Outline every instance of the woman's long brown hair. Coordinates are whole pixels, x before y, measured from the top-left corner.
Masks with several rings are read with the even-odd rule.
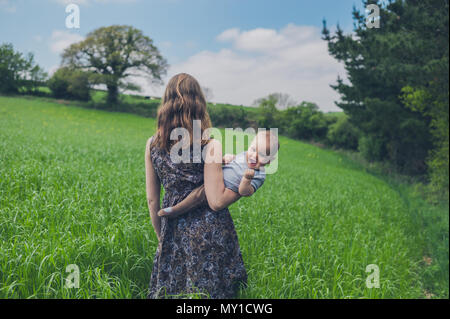
[[[192,146],[193,138],[193,120],[201,120],[201,135],[207,129],[211,127],[211,121],[206,106],[206,100],[199,84],[195,78],[188,74],[184,73],[180,73],[171,78],[167,86],[160,106],[157,115],[157,130],[154,138],[151,147],[156,146],[169,152],[172,145],[178,141],[170,141],[170,135],[173,129],[181,127],[187,129],[190,135],[190,143]],[[209,140],[201,140],[202,145],[206,144]]]

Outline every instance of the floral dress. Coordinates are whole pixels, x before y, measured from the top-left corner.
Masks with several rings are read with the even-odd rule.
[[[161,244],[157,249],[153,264],[148,298],[155,298],[190,297],[186,294],[196,293],[213,298],[231,298],[235,297],[240,285],[247,283],[247,275],[244,265],[234,224],[227,208],[215,213],[206,203],[176,218],[161,217]],[[162,207],[174,206],[181,201],[194,189],[203,184],[204,164],[203,159],[198,163],[172,163],[169,153],[155,146],[151,148],[150,155],[154,168],[163,186],[165,191]],[[192,151],[190,157],[192,159]]]

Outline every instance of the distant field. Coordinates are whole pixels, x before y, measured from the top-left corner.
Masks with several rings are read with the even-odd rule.
[[[146,140],[155,131],[155,120],[127,114],[85,109],[32,99],[0,97],[0,298],[144,298],[148,287],[157,240],[151,226],[145,195],[144,151]],[[249,276],[249,286],[239,294],[243,298],[403,298],[448,297],[448,208],[432,207],[415,197],[407,185],[398,187],[379,177],[369,174],[342,155],[282,137],[278,170],[253,197],[241,199],[230,208],[238,234],[244,260]],[[65,289],[66,267],[75,263],[80,269],[80,288]],[[380,288],[366,288],[366,266],[375,263],[380,269]],[[439,255],[426,255],[437,251]]]
[[[147,103],[151,101],[153,102],[156,101],[160,102],[160,99],[155,100],[145,99],[145,96],[134,95],[120,94],[120,98],[123,102],[128,103]],[[91,90],[91,95],[93,102],[97,103],[106,101],[107,93],[106,91],[95,90]]]

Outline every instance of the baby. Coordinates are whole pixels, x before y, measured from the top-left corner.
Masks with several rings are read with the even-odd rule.
[[[248,150],[237,155],[227,154],[223,157],[223,175],[225,190],[223,194],[225,202],[231,203],[243,196],[250,196],[263,185],[266,177],[264,166],[268,164],[274,159],[276,154],[280,147],[277,136],[269,131],[264,131],[258,133],[252,141]],[[158,216],[165,216],[176,217],[205,202],[206,202],[206,196],[204,190],[204,184],[194,190],[183,200],[173,207],[169,207],[162,209],[158,212]]]

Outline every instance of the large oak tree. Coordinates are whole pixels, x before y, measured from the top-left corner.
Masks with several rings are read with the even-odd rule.
[[[74,68],[86,70],[92,72],[92,79],[94,83],[106,85],[108,91],[107,102],[115,105],[118,101],[119,88],[130,90],[139,90],[140,87],[130,81],[130,77],[144,77],[154,84],[162,84],[162,75],[166,74],[167,67],[167,63],[149,37],[144,35],[141,31],[130,26],[114,25],[112,26],[99,28],[89,33],[84,41],[73,44],[63,52],[63,57],[62,64]]]

